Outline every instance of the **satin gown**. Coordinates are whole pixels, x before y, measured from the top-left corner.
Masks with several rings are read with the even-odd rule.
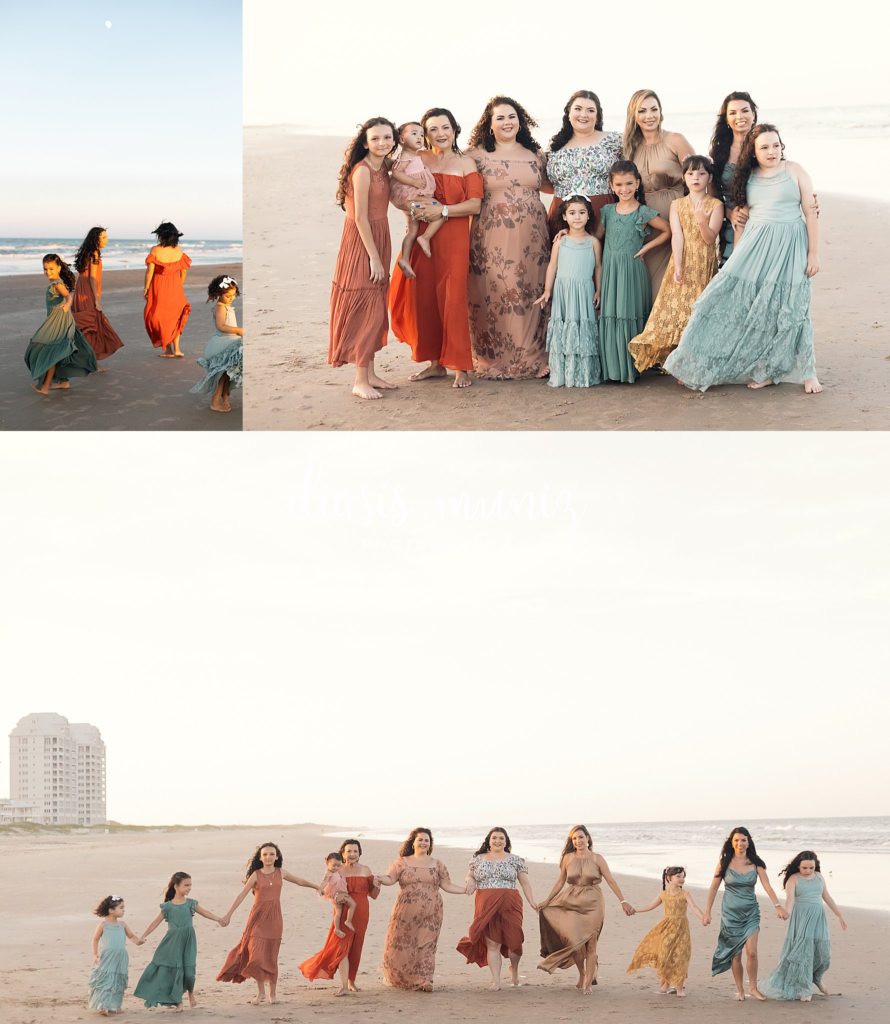
[[[741,874],[728,867],[724,880],[724,892],[721,910],[721,923],[717,946],[712,961],[712,977],[730,969],[733,958],[741,954],[747,941],[760,927],[760,910],[755,892],[758,877],[756,868]]]
[[[94,295],[89,271],[79,273],[77,278],[73,295],[72,314],[79,329],[84,335],[100,361],[113,354],[123,346],[123,342],[109,322],[103,311],[97,309],[97,296]],[[101,304],[102,282],[102,260],[94,257],[92,265],[97,285],[98,300]]]
[[[567,886],[539,913],[542,961],[537,968],[549,972],[574,966],[576,954],[584,955],[590,941],[596,942],[603,928],[605,907],[601,887],[602,875],[593,853],[587,853],[581,856],[570,852],[565,861]],[[598,962],[594,951],[593,985],[597,983],[596,976]]]

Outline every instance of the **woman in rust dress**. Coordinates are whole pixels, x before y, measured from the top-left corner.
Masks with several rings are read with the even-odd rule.
[[[389,327],[387,309],[391,240],[387,213],[390,194],[389,178],[384,162],[397,146],[396,128],[388,119],[380,117],[365,121],[346,150],[337,193],[337,203],[345,210],[346,218],[335,268],[330,301],[330,334],[328,363],[336,368],[350,363],[356,366],[356,376],[352,394],[363,399],[380,399],[380,389],[394,389],[393,385],[378,376],[374,366],[375,354],[386,344]]]
[[[338,872],[346,879],[348,893],[357,904],[352,923],[354,931],[344,928],[346,906],[342,910],[338,927],[344,934],[343,938],[336,937],[333,923],[330,928],[324,947],[316,955],[299,965],[300,972],[311,981],[318,979],[330,980],[339,972],[340,988],[334,995],[341,996],[358,990],[355,983],[360,963],[364,940],[369,920],[369,899],[376,899],[380,891],[369,868],[360,863],[362,848],[358,839],[346,839],[338,849],[345,862]]]
[[[547,180],[545,155],[529,130],[537,125],[520,104],[508,97],[496,96],[489,101],[471,135],[469,155],[473,157],[484,184],[484,195],[480,214],[473,222],[470,246],[469,311],[474,367],[480,378],[499,380],[539,378],[549,376],[549,361],[546,349],[546,317],[541,306],[535,304],[543,292],[550,255],[550,240],[546,212],[540,198],[540,189],[552,190]]]
[[[145,327],[154,347],[161,348],[160,357],[183,357],[184,353],[180,349],[180,339],[191,311],[190,305],[186,298],[183,287],[191,260],[180,248],[179,239],[182,235],[171,222],[163,222],[152,232],[158,237],[158,244],[152,248],[145,262],[147,267],[144,288],[145,307],[144,314]]]
[[[635,910],[624,898],[603,857],[593,852],[591,835],[584,825],[578,825],[570,832],[561,855],[560,874],[552,891],[539,907],[542,963],[537,966],[548,973],[575,965],[580,973],[576,987],[584,994],[590,994],[597,981],[597,946],[604,920],[604,900],[600,885],[604,879],[620,901],[626,916],[632,916]]]
[[[251,1004],[258,1005],[266,999],[265,982],[269,983],[268,1003],[277,1003],[276,990],[278,974],[278,954],[283,931],[283,924],[280,903],[283,880],[317,890],[317,884],[295,876],[282,869],[283,858],[276,844],[266,843],[258,847],[248,863],[245,884],[220,924],[227,927],[232,915],[250,891],[254,891],[255,897],[244,933],[238,945],[231,950],[216,981],[240,983],[252,977],[257,983],[257,994]]]
[[[102,266],[101,251],[107,244],[108,236],[105,228],[97,226],[91,229],[75,255],[74,264],[78,274],[73,296],[72,313],[75,323],[90,345],[100,362],[123,347],[123,343],[105,316],[101,302],[102,280]],[[107,372],[107,368],[99,365],[98,372]]]
[[[413,216],[421,221],[420,234],[426,230],[425,225],[444,218],[447,222],[438,230],[430,259],[418,245],[412,251],[410,262],[416,276],[413,280],[406,279],[398,267],[394,270],[389,298],[393,332],[399,340],[411,345],[413,362],[429,362],[428,366],[412,375],[410,380],[417,381],[448,376],[447,369],[455,370],[454,388],[464,388],[472,384],[468,371],[473,368],[467,301],[467,279],[469,264],[469,218],[480,211],[484,187],[474,161],[460,152],[457,143],[461,128],[448,109],[437,107],[426,111],[421,120],[428,149],[417,154],[437,182],[434,200],[417,200],[413,208]]]
[[[447,867],[432,856],[433,838],[429,829],[415,828],[400,849],[398,857],[383,876],[375,876],[375,882],[384,885],[399,884],[400,890],[393,908],[386,936],[382,965],[385,980],[391,987],[432,992],[437,944],[443,918],[443,905],[439,889],[450,893],[466,895],[466,887],[451,883]],[[444,226],[437,238],[437,243],[444,231]]]
[[[516,889],[517,880],[531,907],[537,911],[527,873],[525,861],[511,853],[510,839],[505,829],[497,827],[490,831],[470,862],[467,880],[467,892],[475,892],[474,918],[467,936],[458,943],[457,949],[468,961],[481,967],[488,966],[492,975],[491,991],[499,991],[503,956],[510,959],[511,985],[519,987],[519,966],[524,938],[522,927],[522,900]]]

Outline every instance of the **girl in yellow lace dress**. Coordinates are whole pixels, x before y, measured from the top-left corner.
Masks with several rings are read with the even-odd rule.
[[[647,906],[635,909],[637,913],[648,912],[664,904],[664,918],[646,934],[638,946],[627,970],[627,974],[635,974],[639,968],[650,966],[655,967],[660,983],[659,992],[666,995],[671,987],[675,987],[677,996],[683,998],[686,994],[684,986],[691,957],[691,939],[687,913],[687,905],[701,921],[703,915],[690,894],[683,889],[686,873],[684,867],[670,866],[665,869],[662,876],[663,890],[655,900]]]
[[[707,195],[707,190],[714,178],[714,165],[707,156],[692,155],[686,158],[682,165],[685,195],[671,203],[670,215],[672,255],[644,330],[629,342],[628,350],[639,372],[662,363],[677,346],[689,320],[692,306],[718,271],[718,256],[716,244],[723,222],[724,208],[722,203]]]

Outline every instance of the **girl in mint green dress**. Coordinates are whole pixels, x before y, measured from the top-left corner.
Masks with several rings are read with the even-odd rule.
[[[99,1011],[103,1015],[121,1012],[123,997],[128,984],[128,974],[129,960],[125,944],[128,938],[139,946],[145,941],[136,936],[123,921],[125,909],[122,896],[112,895],[102,900],[94,912],[101,920],[93,936],[92,949],[95,965],[88,982],[88,1009]]]
[[[644,331],[652,305],[651,280],[643,259],[644,254],[668,241],[671,233],[669,223],[654,210],[644,206],[644,193],[639,171],[632,161],[620,160],[613,164],[610,173],[610,187],[617,201],[604,207],[601,212],[602,221],[597,230],[597,237],[605,236],[599,327],[601,359],[604,379],[633,382],[638,375],[627,344]]]
[[[547,328],[546,347],[549,354],[549,387],[589,387],[602,382],[596,309],[600,300],[599,291],[602,261],[601,243],[593,234],[594,217],[590,202],[585,196],[571,196],[562,201],[558,214],[559,231],[565,232],[554,242],[546,275],[544,293],[534,304],[544,306],[551,297],[553,301]]]
[[[761,990],[768,999],[810,1001],[814,984],[823,995],[830,995],[823,981],[823,976],[830,966],[831,952],[830,936],[824,904],[828,904],[839,920],[842,930],[846,930],[846,924],[836,904],[827,892],[817,856],[813,851],[802,851],[780,872],[787,895],[785,909],[790,912],[788,929],[777,966],[761,985]]]
[[[196,975],[197,942],[192,919],[196,913],[220,924],[220,918],[201,907],[197,901],[188,897],[192,884],[191,876],[183,872],[176,872],[171,878],[164,894],[165,902],[160,905],[160,912],[143,933],[143,940],[165,920],[168,926],[168,932],[161,941],[149,965],[145,968],[133,994],[144,1001],[147,1008],[162,1005],[182,1009],[183,994],[188,993],[190,1007],[194,1008],[197,1004],[194,994]]]
[[[801,165],[784,160],[784,146],[776,126],[764,123],[753,128],[744,142],[732,184],[731,200],[748,212],[748,221],[737,230],[731,256],[694,305],[680,344],[665,362],[665,369],[690,389],[704,391],[717,384],[744,384],[753,389],[785,382],[803,383],[807,394],[822,391],[816,372],[812,324],[810,319],[811,279],[818,271],[818,221],[814,207],[807,202],[802,209],[801,196],[813,194],[813,183]]]

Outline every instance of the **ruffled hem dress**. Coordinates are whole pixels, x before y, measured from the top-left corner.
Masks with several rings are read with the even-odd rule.
[[[183,253],[180,259],[171,263],[160,262],[154,254],[149,254],[145,261],[146,266],[155,265],[144,312],[145,327],[154,347],[168,347],[183,333],[192,308],[186,298],[180,274],[191,266],[191,258]]]
[[[594,303],[595,292],[593,276],[597,264],[591,238],[578,242],[564,236],[560,243],[556,276],[553,287],[550,316],[547,327],[546,344],[550,368],[549,387],[588,387],[601,383],[603,378],[600,354],[599,332]]]
[[[820,984],[831,963],[830,933],[822,896],[824,888],[824,882],[817,874],[809,878],[800,877],[797,882],[793,907],[778,965],[759,985],[760,990],[768,999],[797,1000],[811,995],[814,984]]]
[[[348,959],[348,980],[355,982],[360,964],[363,945],[369,921],[369,897],[373,889],[373,876],[355,875],[345,878],[348,894],[357,902],[353,920],[353,932],[345,928],[345,920],[348,909],[344,904],[341,910],[339,925],[344,934],[342,938],[335,935],[333,923],[330,927],[325,944],[321,951],[299,965],[299,970],[309,981],[334,979],[339,965],[344,958]]]
[[[88,1008],[97,1011],[120,1011],[128,981],[129,958],[126,948],[126,933],[124,924],[105,922],[101,939],[101,951],[99,963],[93,968],[88,981]]]
[[[70,310],[64,311],[65,297],[57,293],[55,285],[50,284],[46,292],[47,318],[27,346],[24,357],[34,383],[41,384],[49,370],[55,365],[54,382],[64,382],[77,377],[84,377],[98,369],[95,354],[84,335],[78,328]]]
[[[665,369],[691,389],[703,391],[718,384],[746,384],[750,382],[801,383],[816,376],[813,327],[810,319],[811,281],[806,276],[808,236],[801,209],[799,187],[784,168],[774,176],[751,175],[747,189],[750,217],[729,259],[696,302],[678,348],[666,360]]]
[[[687,913],[687,898],[684,890],[673,895],[666,891],[661,892],[661,900],[664,907],[664,917],[644,937],[638,946],[626,973],[631,974],[644,967],[654,967],[659,980],[679,988],[686,982],[691,956],[691,937]]]
[[[488,966],[487,940],[498,944],[503,958],[512,955],[521,956],[524,939],[522,924],[523,913],[521,896],[516,887],[518,875],[528,870],[524,859],[511,854],[504,860],[489,860],[475,855],[469,862],[469,876],[473,877],[476,885],[473,921],[468,936],[461,939],[456,948],[468,961],[482,967]]]
[[[73,294],[72,314],[79,330],[83,333],[95,353],[97,360],[104,360],[121,348],[123,343],[103,312],[96,307],[97,298],[93,293],[89,271],[78,274]],[[101,303],[102,273],[102,258],[94,257],[92,263],[97,283],[98,299]]]
[[[248,978],[263,982],[277,982],[279,950],[283,933],[283,921],[280,904],[281,891],[283,882],[280,869],[276,868],[268,875],[259,870],[255,872],[255,897],[242,938],[237,946],[230,951],[223,967],[217,976],[216,981],[242,983]]]
[[[217,390],[221,377],[226,373],[230,379],[230,387],[239,388],[243,386],[243,337],[236,335],[224,333],[216,329],[208,341],[203,358],[197,360],[198,365],[205,370],[205,375],[189,392],[196,394],[213,394]],[[229,327],[237,327],[237,320],[235,312],[231,306],[226,306],[225,325]]]
[[[199,901],[189,898],[182,905],[170,901],[160,905],[161,912],[168,925],[168,930],[141,976],[132,995],[143,1000],[147,1009],[159,1005],[174,1006],[182,1004],[184,992],[194,992],[196,976],[197,943],[193,923],[193,919]]]

